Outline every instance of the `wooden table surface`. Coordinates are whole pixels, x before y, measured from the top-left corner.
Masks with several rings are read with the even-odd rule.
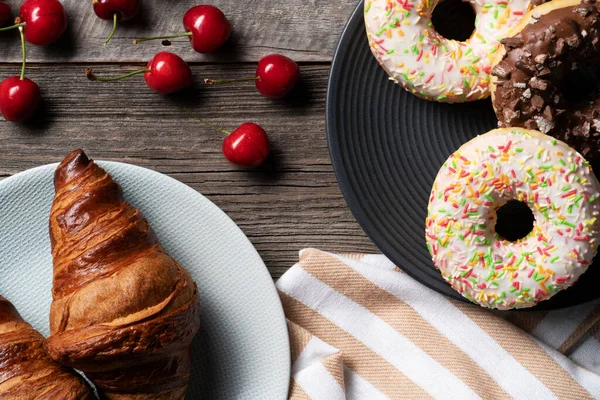
[[[208,56],[194,53],[187,39],[176,40],[167,48],[158,41],[133,46],[132,38],[183,32],[181,17],[198,0],[143,0],[143,11],[135,21],[121,25],[108,47],[102,45],[111,28],[111,23],[97,19],[88,0],[63,0],[70,26],[62,39],[47,48],[29,46],[27,76],[40,85],[44,101],[34,120],[24,125],[17,125],[0,120],[0,177],[4,178],[29,168],[59,161],[72,149],[84,148],[92,158],[132,163],[162,172],[198,190],[226,212],[242,229],[260,253],[274,278],[281,276],[297,259],[298,250],[308,246],[335,252],[376,252],[376,248],[363,232],[349,210],[336,183],[327,148],[325,128],[325,96],[330,64],[341,30],[356,4],[356,0],[219,0],[207,1],[222,9],[233,25],[233,37],[221,52]],[[192,89],[182,94],[166,97],[151,92],[141,77],[109,84],[90,83],[84,76],[84,69],[91,66],[99,74],[114,75],[138,69],[158,52],[165,49],[177,53],[192,65],[196,81]],[[228,163],[221,154],[222,136],[204,127],[181,111],[187,105],[206,119],[227,129],[233,129],[245,121],[259,122],[269,133],[273,148],[271,160],[259,170],[244,170]],[[288,101],[271,101],[260,96],[251,83],[228,86],[208,87],[201,82],[203,78],[235,78],[252,76],[259,58],[270,53],[279,53],[293,57],[301,66],[302,80],[299,88]],[[0,33],[0,79],[19,74],[21,56],[18,32]],[[15,12],[20,1],[8,0]]]

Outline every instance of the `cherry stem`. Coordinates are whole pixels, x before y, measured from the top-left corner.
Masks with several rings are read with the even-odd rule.
[[[114,13],[113,18],[113,27],[111,32],[107,39],[104,43],[105,47],[108,44],[114,35],[116,31],[118,22],[118,13]]]
[[[122,76],[107,78],[100,78],[95,75],[92,68],[87,68],[85,72],[87,77],[90,81],[109,82],[122,80],[138,74],[146,73],[151,71],[150,69],[146,69],[134,71],[123,75]]]
[[[252,77],[236,79],[224,80],[216,80],[208,78],[204,79],[204,84],[215,85],[226,84],[239,82],[254,81],[260,80],[260,77],[256,76],[257,77]]]
[[[186,32],[186,33],[174,35],[165,36],[161,36],[146,38],[137,39],[133,41],[133,44],[137,44],[148,41],[157,40],[171,39],[175,38],[186,37],[192,36],[192,32]]]
[[[232,133],[228,131],[220,128],[214,125],[209,123],[198,116],[192,112],[189,108],[183,106],[183,110],[193,118],[197,120],[206,126],[212,129],[220,132],[226,134],[224,135],[229,135]]]
[[[26,23],[24,22],[20,22],[13,25],[8,27],[0,28],[0,32],[5,31],[16,29],[22,27],[26,25]],[[20,21],[20,19],[18,20]]]
[[[21,39],[22,57],[22,67],[21,71],[20,80],[24,80],[25,75],[26,59],[27,58],[26,51],[26,47],[24,35],[24,31],[23,26],[19,26],[19,31]]]

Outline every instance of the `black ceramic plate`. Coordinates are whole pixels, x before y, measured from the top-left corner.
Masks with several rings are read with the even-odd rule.
[[[355,217],[368,235],[384,254],[418,281],[447,296],[466,301],[446,283],[434,267],[425,244],[424,235],[428,199],[433,182],[439,168],[452,152],[471,139],[496,127],[497,122],[489,100],[459,104],[443,104],[421,100],[390,81],[371,53],[367,41],[363,19],[363,5],[361,1],[344,30],[335,55],[330,77],[327,102],[327,128],[329,147],[338,182],[345,198]],[[600,296],[595,284],[600,278],[600,272],[596,262],[575,286],[540,304],[535,309],[552,309],[578,304]]]

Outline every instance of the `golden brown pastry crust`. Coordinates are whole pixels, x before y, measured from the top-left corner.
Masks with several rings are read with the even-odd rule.
[[[123,200],[120,186],[105,172],[79,150],[68,155],[55,172],[55,196],[50,215],[50,232],[54,267],[53,300],[50,317],[51,335],[45,344],[50,356],[57,361],[85,372],[87,376],[108,399],[184,399],[191,369],[190,348],[191,342],[199,327],[199,307],[197,289],[189,274],[177,262],[167,255],[141,213]]]
[[[81,377],[74,372],[53,362],[46,354],[43,347],[43,336],[22,320],[16,309],[7,300],[0,296],[0,398],[6,400],[80,400],[95,399],[94,395]]]

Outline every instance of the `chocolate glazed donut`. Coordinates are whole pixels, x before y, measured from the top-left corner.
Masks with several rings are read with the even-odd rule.
[[[501,43],[492,72],[492,100],[501,127],[521,127],[538,130],[562,140],[577,150],[589,160],[598,161],[600,154],[600,93],[596,90],[585,99],[577,102],[570,102],[561,90],[561,83],[566,74],[580,64],[593,65],[600,63],[600,10],[596,0],[556,0],[540,6],[529,12]]]

